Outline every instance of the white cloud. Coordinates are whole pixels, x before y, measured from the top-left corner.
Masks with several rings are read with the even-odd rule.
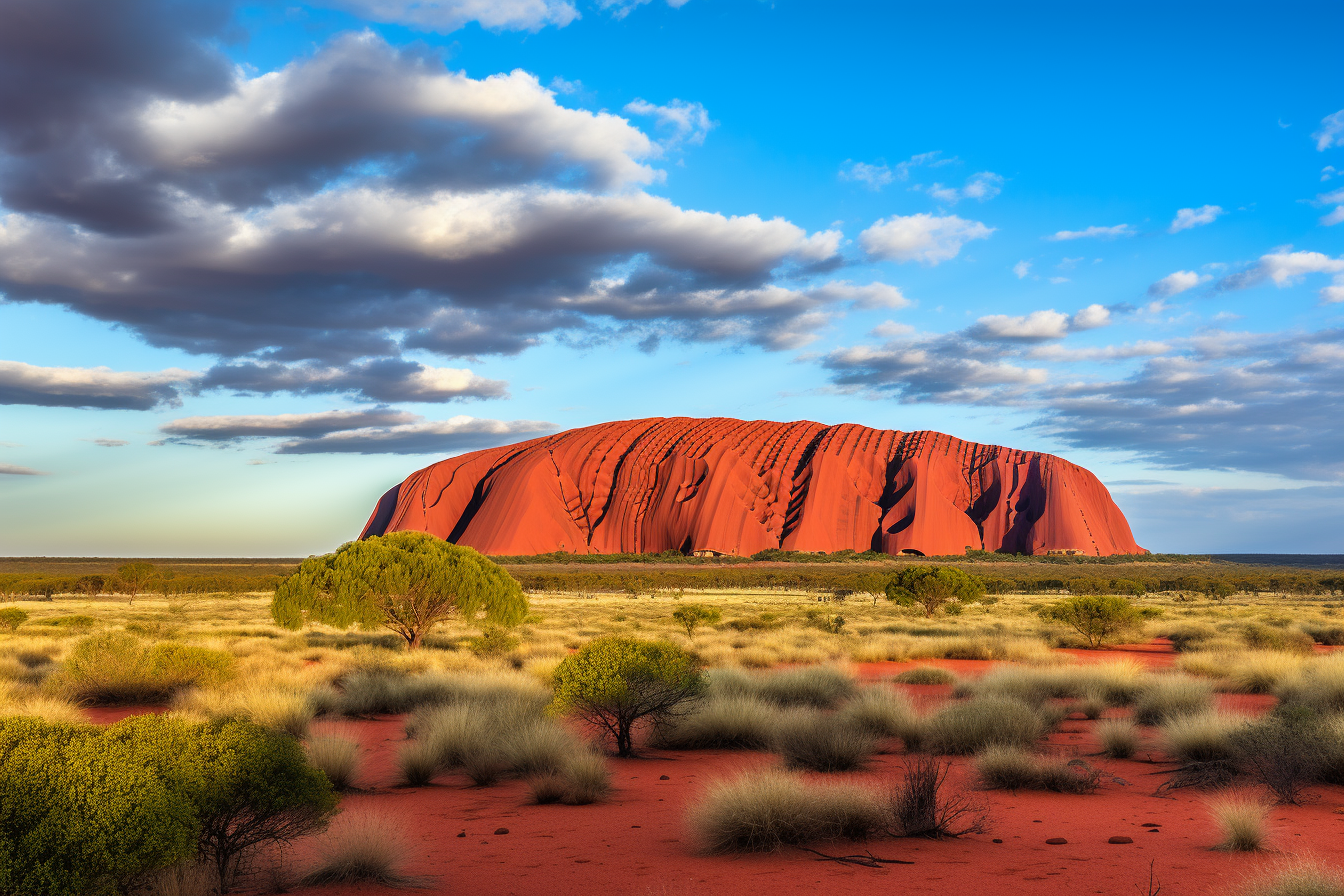
[[[651,2],[651,0],[598,0],[598,6],[604,10],[610,10],[614,18],[623,19],[639,6]],[[669,7],[676,9],[685,5],[690,0],[664,0]]]
[[[34,405],[50,407],[80,407],[146,410],[162,404],[180,405],[179,392],[200,375],[195,372],[172,368],[157,372],[122,372],[104,368],[42,367],[14,361],[0,361],[0,405]]]
[[[1322,205],[1332,205],[1336,206],[1331,212],[1321,217],[1320,223],[1326,226],[1331,226],[1344,222],[1344,188],[1330,192],[1318,195],[1315,200]]]
[[[1135,343],[1116,346],[1070,348],[1057,344],[1042,345],[1030,349],[1025,356],[1030,359],[1057,362],[1117,361],[1143,357],[1151,357],[1168,353],[1172,348],[1165,343],[1154,341],[1140,341]]]
[[[438,33],[450,33],[473,21],[488,29],[537,31],[548,25],[563,27],[580,17],[577,9],[565,0],[317,0],[321,4],[343,8],[372,21],[400,24]]]
[[[1025,260],[1017,262],[1013,267],[1012,270],[1019,279],[1025,278],[1030,272],[1032,266],[1032,262]]]
[[[1317,151],[1322,151],[1333,146],[1344,146],[1344,109],[1323,118],[1319,129],[1312,135],[1316,142]]]
[[[1048,235],[1044,238],[1051,241],[1066,241],[1087,238],[1110,239],[1133,236],[1136,232],[1129,224],[1120,224],[1111,226],[1090,226],[1080,231],[1059,231],[1052,235]]]
[[[892,170],[885,164],[872,164],[847,160],[839,169],[839,176],[841,180],[863,183],[868,189],[876,191],[889,184],[893,181],[894,177]]]
[[[670,135],[663,140],[663,146],[672,147],[685,143],[701,145],[715,123],[710,120],[706,107],[698,102],[690,102],[674,99],[666,105],[655,105],[642,99],[636,99],[625,106],[623,110],[631,115],[652,116],[661,128]]]
[[[1099,304],[1094,303],[1075,313],[1070,321],[1070,329],[1075,331],[1093,329],[1109,325],[1111,321],[1111,313],[1109,309]]]
[[[876,325],[869,333],[876,337],[889,339],[912,335],[916,329],[911,325],[889,320]]]
[[[1280,288],[1292,285],[1300,281],[1303,276],[1314,273],[1337,273],[1344,272],[1344,256],[1333,258],[1322,253],[1305,251],[1291,252],[1281,251],[1262,256],[1260,263],[1264,273]]]
[[[1050,283],[1056,285],[1060,285],[1071,282],[1070,278],[1061,276],[1053,276],[1048,278]]]
[[[0,475],[38,476],[43,475],[49,475],[48,473],[31,468],[12,464],[0,463]]]
[[[407,424],[422,420],[419,416],[400,410],[380,408],[371,410],[343,410],[323,412],[262,415],[223,415],[186,417],[173,420],[161,426],[160,431],[167,436],[183,439],[221,442],[247,438],[286,436],[312,437],[335,431],[347,430],[368,426],[383,426]]]
[[[924,189],[930,196],[942,202],[953,204],[963,199],[974,199],[982,202],[990,200],[1000,194],[1004,178],[996,173],[986,171],[973,174],[961,188],[947,187],[940,183],[935,183]]]
[[[333,432],[313,438],[304,438],[282,443],[275,451],[279,454],[346,453],[371,454],[427,454],[457,452],[497,446],[547,434],[557,429],[554,424],[528,420],[508,421],[456,416],[444,421],[429,421],[378,427],[368,427]]]
[[[917,261],[931,266],[955,257],[967,241],[988,238],[996,230],[979,222],[963,219],[955,215],[942,217],[922,213],[909,216],[896,216],[878,221],[859,235],[860,245],[871,258],[902,262]]]
[[[105,438],[83,440],[89,441],[100,447],[114,448],[117,447],[125,447],[131,443],[125,440]]]
[[[979,318],[966,332],[971,338],[985,341],[1033,342],[1064,338],[1068,333],[1108,326],[1111,322],[1111,311],[1100,304],[1092,304],[1070,316],[1054,310],[1038,310],[1024,316],[990,315]]]
[[[1182,270],[1171,273],[1148,287],[1148,295],[1163,298],[1173,296],[1184,292],[1212,279],[1210,274],[1201,275],[1195,272]]]
[[[1218,217],[1226,213],[1219,205],[1205,205],[1198,208],[1180,208],[1169,227],[1169,233],[1174,233],[1211,223]]]

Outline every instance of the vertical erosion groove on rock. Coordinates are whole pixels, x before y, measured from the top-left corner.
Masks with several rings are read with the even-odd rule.
[[[1056,456],[963,441],[941,433],[877,430],[852,424],[784,423],[716,418],[655,418],[603,424],[444,460],[412,474],[380,499],[361,537],[399,530],[422,530],[490,554],[657,552],[674,550],[746,556],[767,548],[820,552],[876,550],[891,554],[950,555],[973,549],[1028,554],[1067,552],[1094,556],[1143,553],[1108,491],[1091,472]]]

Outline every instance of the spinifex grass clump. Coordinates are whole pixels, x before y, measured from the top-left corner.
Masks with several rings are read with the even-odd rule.
[[[868,733],[877,738],[900,738],[908,750],[916,748],[922,737],[922,720],[907,696],[889,687],[878,685],[863,688],[854,698],[844,704],[836,713],[838,722]]]
[[[775,850],[782,846],[840,839],[865,839],[889,828],[891,819],[875,793],[853,785],[815,785],[794,774],[775,770],[756,770],[732,779],[712,784],[690,813],[690,826],[702,848],[711,853]]]
[[[1047,790],[1065,793],[1092,793],[1098,788],[1101,773],[1079,760],[1069,761],[1038,756],[1016,747],[995,745],[976,756],[974,766],[984,787],[991,789],[1020,790]]]
[[[1268,815],[1271,807],[1256,795],[1245,793],[1225,793],[1208,799],[1206,803],[1208,810],[1218,826],[1223,838],[1217,848],[1232,851],[1253,851],[1261,849],[1266,838]]]
[[[1344,873],[1339,869],[1314,860],[1301,858],[1288,861],[1249,881],[1237,891],[1236,896],[1344,896]]]
[[[758,750],[766,749],[772,741],[781,712],[780,706],[751,697],[738,695],[708,696],[686,713],[670,717],[655,727],[650,744],[658,748],[691,750],[704,749],[735,749]]]
[[[1183,675],[1163,675],[1153,677],[1138,697],[1134,709],[1134,720],[1140,724],[1155,725],[1176,717],[1200,713],[1210,710],[1213,705],[1213,686],[1209,682]]]
[[[561,803],[569,805],[587,805],[604,799],[611,792],[611,777],[606,759],[596,751],[585,750],[569,757],[557,769],[540,773],[529,779],[529,788],[536,803]]]
[[[359,742],[351,733],[326,732],[309,737],[306,746],[306,752],[311,763],[323,772],[336,790],[343,791],[353,789],[356,785],[361,763]]]
[[[1230,761],[1235,759],[1234,734],[1251,721],[1245,716],[1208,710],[1196,713],[1171,717],[1164,722],[1160,729],[1160,740],[1164,752],[1173,759],[1183,762],[1200,763]]]
[[[971,754],[993,745],[1029,746],[1046,733],[1048,726],[1037,709],[1017,699],[991,696],[950,703],[927,719],[925,727],[925,745],[931,752],[939,754]]]
[[[1129,719],[1109,719],[1100,722],[1095,730],[1104,754],[1110,758],[1119,759],[1128,759],[1136,752],[1141,742],[1141,736],[1138,728]]]
[[[52,677],[52,683],[60,692],[77,701],[100,704],[148,704],[165,702],[178,692],[191,687],[206,687],[218,684],[231,676],[235,658],[221,651],[171,642],[147,645],[134,636],[119,632],[107,632],[88,637],[78,642],[67,657],[60,671]]]
[[[934,685],[955,684],[958,680],[956,674],[948,670],[931,666],[916,666],[894,676],[892,680],[898,683],[913,685]]]
[[[874,753],[876,746],[876,738],[867,731],[847,724],[835,715],[814,710],[794,709],[781,717],[773,739],[772,748],[789,767],[824,772],[850,771],[864,766]]]
[[[761,674],[721,669],[708,674],[708,692],[710,696],[729,695],[749,697],[783,706],[806,706],[821,709],[833,708],[856,693],[857,686],[853,678],[841,670],[830,666],[810,666],[801,668]]]
[[[402,826],[399,819],[368,812],[347,812],[343,813],[317,842],[318,865],[304,877],[304,883],[311,885],[354,884],[378,884],[386,886],[404,886],[416,882],[405,874],[404,867],[410,855],[409,845],[400,831]]]

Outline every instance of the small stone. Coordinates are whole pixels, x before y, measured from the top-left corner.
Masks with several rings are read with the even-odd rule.
[[[667,775],[661,775],[659,779],[663,781],[670,780],[670,777]]]
[[[502,827],[495,830],[495,835],[506,835],[510,833],[509,828]]]
[[[460,838],[465,838],[467,835],[465,831],[465,829],[456,836]]]
[[[636,829],[641,828],[641,825],[632,825],[631,827],[632,829]]]
[[[1141,827],[1148,828],[1157,828],[1162,827],[1160,823],[1149,822],[1141,824]]]
[[[1064,845],[1068,842],[1065,838],[1057,837],[1046,839],[1045,843],[1049,845]]]
[[[575,862],[580,864],[584,863],[588,863],[592,860],[586,859],[576,859]]]
[[[1159,828],[1151,828],[1146,832],[1151,833],[1159,833],[1161,832]]]
[[[999,844],[1003,843],[1003,839],[996,838],[991,841],[994,843]]]
[[[1106,841],[1110,844],[1129,844],[1133,843],[1132,838],[1125,836],[1112,836]]]

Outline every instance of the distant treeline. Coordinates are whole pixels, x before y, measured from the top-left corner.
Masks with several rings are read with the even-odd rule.
[[[57,595],[76,595],[91,598],[114,595],[127,596],[173,596],[219,594],[236,594],[273,591],[282,577],[274,574],[253,575],[220,573],[186,573],[156,569],[148,564],[138,564],[150,568],[137,570],[129,577],[99,574],[75,575],[0,573],[0,600],[13,600],[19,598],[35,598],[50,599]]]
[[[646,594],[660,592],[757,589],[827,593],[881,594],[894,573],[882,570],[847,570],[842,567],[782,568],[747,568],[732,566],[707,569],[679,569],[627,571],[555,571],[514,569],[510,572],[530,592],[611,593]],[[1166,576],[1128,573],[1126,578],[1032,574],[1016,576],[992,575],[978,576],[989,594],[1098,593],[1140,595],[1152,592],[1179,592],[1220,598],[1239,593],[1282,593],[1308,595],[1330,595],[1344,593],[1344,575],[1337,573],[1270,573],[1242,572],[1222,574]]]

